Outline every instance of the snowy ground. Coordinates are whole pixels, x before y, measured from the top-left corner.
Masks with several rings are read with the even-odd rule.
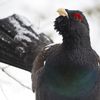
[[[35,95],[32,91],[31,86],[31,73],[28,72],[14,67],[12,66],[7,65],[2,63],[0,63],[0,100],[33,100],[35,99]]]
[[[61,42],[61,37],[55,32],[53,28],[53,24],[54,20],[57,16],[56,10],[59,8],[63,7],[69,9],[78,9],[82,10],[87,7],[91,7],[95,6],[96,2],[96,1],[100,1],[100,0],[89,0],[85,1],[81,0],[60,0],[0,0],[0,18],[3,18],[11,15],[14,13],[16,13],[27,17],[33,24],[36,31],[40,32],[44,32],[49,35],[51,34],[51,36],[55,42]],[[35,95],[32,93],[31,86],[31,73],[25,71],[17,68],[0,63],[0,100],[33,100],[35,99]],[[91,17],[91,18],[87,16],[90,25],[91,33],[91,39],[93,48],[100,54],[100,34],[98,34],[98,26],[94,17]]]

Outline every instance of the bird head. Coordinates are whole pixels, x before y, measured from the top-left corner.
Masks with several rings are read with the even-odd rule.
[[[89,35],[89,26],[87,21],[85,17],[81,11],[75,10],[70,10],[61,8],[56,11],[58,12],[60,16],[56,18],[54,26],[55,26],[55,28],[59,33],[60,34],[64,36],[75,36],[79,35],[80,37],[83,36]]]

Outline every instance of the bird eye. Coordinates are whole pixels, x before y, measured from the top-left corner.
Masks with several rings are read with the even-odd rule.
[[[76,20],[80,21],[80,23],[83,19],[83,16],[79,13],[75,13],[71,15],[73,16],[72,17]]]

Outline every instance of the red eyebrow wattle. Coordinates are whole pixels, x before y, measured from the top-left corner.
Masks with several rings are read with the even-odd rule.
[[[71,15],[73,16],[73,17],[82,21],[83,20],[83,16],[79,13],[75,13]]]

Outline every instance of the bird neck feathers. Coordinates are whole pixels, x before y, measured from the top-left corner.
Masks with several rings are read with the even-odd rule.
[[[90,48],[91,46],[90,40],[89,36],[85,37],[80,36],[78,35],[74,35],[74,32],[73,35],[64,35],[63,38],[63,44],[67,49],[71,49],[84,48]],[[76,34],[76,33],[75,32],[75,34]]]

